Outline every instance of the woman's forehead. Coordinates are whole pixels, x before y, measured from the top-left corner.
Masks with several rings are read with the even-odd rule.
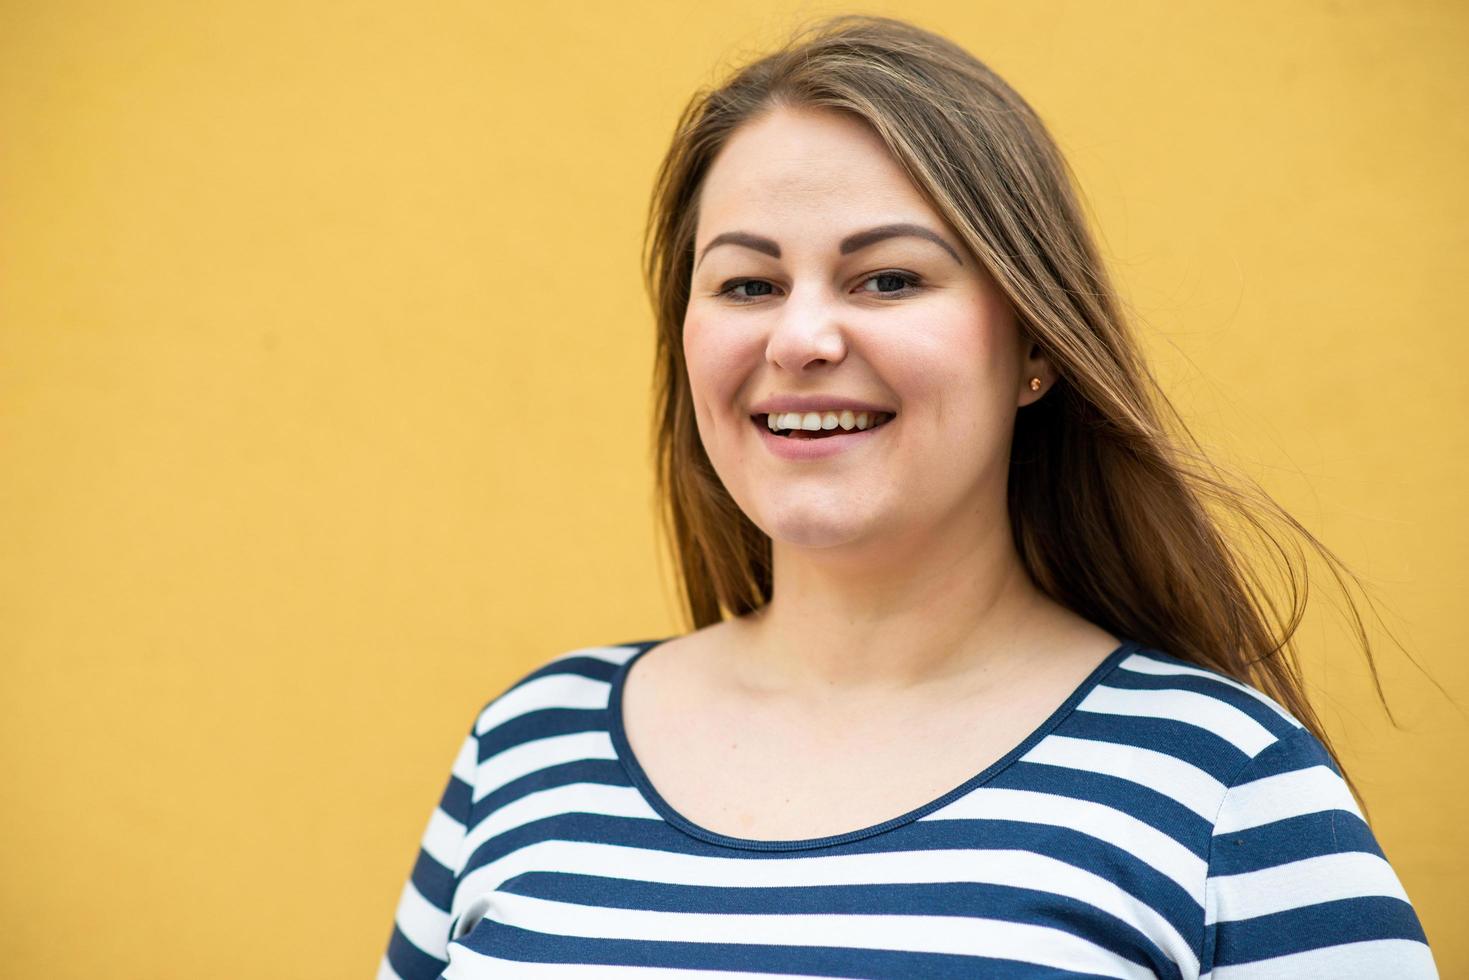
[[[701,188],[701,213],[712,217],[722,209],[830,207],[836,198],[860,193],[861,198],[848,198],[847,204],[856,205],[875,197],[879,200],[923,200],[903,168],[866,124],[834,112],[775,110],[736,129],[713,162]]]
[[[865,125],[830,112],[817,116],[762,117],[737,130],[711,166],[699,194],[696,245],[701,249],[717,235],[743,231],[772,238],[837,239],[859,230],[895,223],[915,223],[946,231],[946,225],[880,141]]]

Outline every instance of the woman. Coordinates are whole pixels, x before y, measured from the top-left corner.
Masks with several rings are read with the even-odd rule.
[[[896,20],[846,16],[823,24],[689,104],[661,171],[651,213],[648,273],[660,327],[658,439],[660,488],[695,630],[683,636],[567,652],[487,703],[467,736],[402,898],[381,976],[717,976],[1434,977],[1437,972],[1414,909],[1365,820],[1239,563],[1201,498],[1248,503],[1199,467],[1163,431],[1158,393],[1132,342],[1052,140],[1024,100],[953,43]]]

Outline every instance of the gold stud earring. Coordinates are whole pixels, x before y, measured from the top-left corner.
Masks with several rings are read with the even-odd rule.
[[[1041,380],[1037,377],[1030,379],[1030,389],[1037,392],[1041,387]]]

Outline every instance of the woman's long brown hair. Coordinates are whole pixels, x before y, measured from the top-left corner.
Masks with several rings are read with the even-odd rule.
[[[689,297],[699,192],[712,160],[738,127],[775,106],[828,109],[865,120],[1008,296],[1026,343],[1037,343],[1060,376],[1045,396],[1017,413],[1009,470],[1008,507],[1016,549],[1036,585],[1055,600],[1097,625],[1256,687],[1284,706],[1324,743],[1366,815],[1366,807],[1307,697],[1292,638],[1303,616],[1308,586],[1303,542],[1322,556],[1341,590],[1385,709],[1386,705],[1366,629],[1344,578],[1359,578],[1250,478],[1226,475],[1206,456],[1144,362],[1084,219],[1070,169],[1035,111],[999,76],[954,42],[908,23],[883,17],[844,14],[798,29],[780,49],[747,65],[718,87],[697,91],[684,110],[658,174],[648,219],[643,263],[657,322],[655,464],[660,515],[681,581],[686,612],[695,629],[756,610],[772,598],[771,540],[737,507],[706,456],[698,433],[683,354],[682,324]],[[1283,574],[1290,602],[1284,613],[1274,601],[1266,570]]]

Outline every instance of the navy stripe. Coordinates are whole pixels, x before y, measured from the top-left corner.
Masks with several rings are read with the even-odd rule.
[[[436,958],[419,949],[395,926],[392,932],[385,958],[402,980],[429,980],[438,976],[447,965],[448,960]]]
[[[601,709],[560,708],[553,707],[526,712],[509,719],[479,736],[479,754],[481,762],[519,745],[544,738],[606,729],[603,722],[605,712]]]
[[[1179,801],[1141,783],[1108,774],[1021,761],[990,785],[1012,788],[1098,803],[1126,814],[1172,836],[1203,859],[1207,857],[1208,821]]]
[[[1207,773],[1219,782],[1228,782],[1250,759],[1249,755],[1222,736],[1192,723],[1172,719],[1124,715],[1112,715],[1089,711],[1079,711],[1068,719],[1065,734],[1071,737],[1121,745],[1146,748],[1171,756]]]
[[[1216,877],[1259,870],[1326,854],[1357,851],[1384,858],[1380,847],[1366,824],[1357,815],[1338,809],[1334,809],[1296,817],[1222,835],[1215,841],[1211,869]]]
[[[473,789],[472,785],[452,775],[438,804],[445,814],[462,824],[468,824],[471,816],[471,800]]]
[[[1393,897],[1364,897],[1326,902],[1302,908],[1225,923],[1219,925],[1217,940],[1220,952],[1215,965],[1226,966],[1334,945],[1380,939],[1405,939],[1427,943],[1426,937],[1411,906]]]
[[[450,903],[457,883],[452,870],[444,867],[425,850],[420,849],[410,877],[413,885],[423,897],[436,907],[446,912],[450,910]]]

